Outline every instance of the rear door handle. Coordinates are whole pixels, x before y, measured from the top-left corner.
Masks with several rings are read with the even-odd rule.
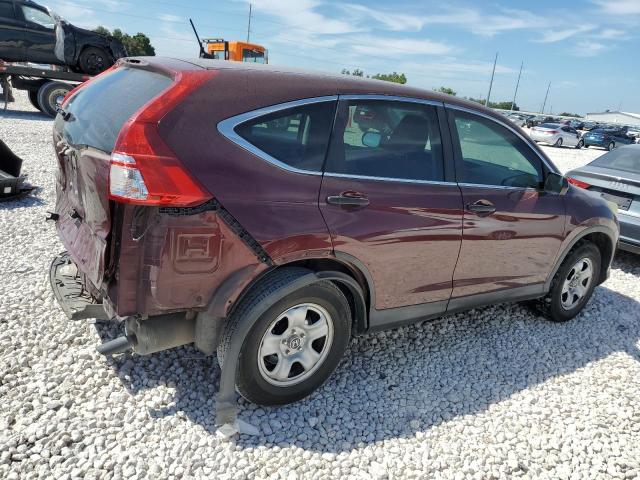
[[[329,196],[325,199],[328,204],[340,206],[367,206],[370,202],[368,198],[363,194],[356,192],[347,191],[335,196]]]
[[[496,208],[493,203],[487,200],[479,200],[472,204],[467,204],[467,210],[476,213],[481,216],[486,216],[491,214],[495,212]]]

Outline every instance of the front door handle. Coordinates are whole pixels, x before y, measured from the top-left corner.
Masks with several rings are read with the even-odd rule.
[[[479,200],[472,204],[467,204],[467,210],[476,213],[480,216],[487,216],[495,212],[496,208],[493,203],[487,200]]]
[[[340,194],[341,195],[329,196],[325,199],[328,204],[340,206],[358,206],[363,207],[369,205],[370,201],[364,194],[357,192],[347,191]]]

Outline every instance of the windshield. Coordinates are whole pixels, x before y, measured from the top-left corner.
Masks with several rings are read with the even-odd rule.
[[[265,63],[265,53],[257,50],[249,49],[243,49],[242,57],[242,61],[245,62],[261,63]]]
[[[560,128],[560,125],[556,124],[548,123],[543,123],[545,124],[541,124],[539,128],[557,129]]]
[[[598,158],[590,164],[593,166],[607,168],[640,174],[640,148],[633,146],[614,150]]]

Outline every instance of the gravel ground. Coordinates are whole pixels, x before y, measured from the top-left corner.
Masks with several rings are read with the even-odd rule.
[[[100,337],[116,335],[116,331],[82,322],[67,322],[50,291],[47,275],[50,258],[63,249],[52,226],[43,220],[54,204],[54,160],[50,137],[52,122],[34,111],[20,92],[16,103],[0,115],[0,136],[25,162],[23,169],[40,189],[34,198],[0,205],[1,252],[0,271],[0,478],[279,478],[284,479],[391,478],[640,478],[640,258],[621,253],[615,260],[611,278],[598,289],[582,315],[567,324],[551,324],[518,304],[485,308],[402,329],[353,339],[343,362],[328,383],[305,402],[277,409],[263,409],[239,400],[240,418],[261,428],[261,436],[225,441],[216,436],[213,423],[218,372],[216,361],[186,347],[148,357],[125,356],[109,361],[94,352]],[[581,165],[601,154],[602,150],[547,149],[550,155],[563,170]]]

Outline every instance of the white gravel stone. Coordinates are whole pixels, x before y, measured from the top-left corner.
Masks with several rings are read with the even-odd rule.
[[[388,332],[354,338],[336,374],[316,393],[301,403],[279,408],[261,408],[239,399],[240,420],[261,430],[257,436],[241,435],[229,441],[216,437],[213,422],[219,373],[214,358],[201,359],[193,348],[181,348],[147,357],[102,358],[92,350],[102,337],[114,337],[118,327],[67,321],[53,298],[47,276],[50,259],[63,249],[52,225],[43,219],[54,206],[56,164],[51,143],[52,121],[32,109],[23,93],[17,92],[17,102],[0,114],[0,136],[24,161],[23,170],[40,190],[33,196],[18,202],[0,203],[1,252],[0,271],[0,478],[247,478],[307,479],[432,478],[639,478],[640,467],[640,257],[621,253],[615,260],[609,280],[597,290],[582,316],[566,324],[549,323],[521,305],[494,306]],[[602,150],[543,147],[563,171],[582,165],[602,154]]]

